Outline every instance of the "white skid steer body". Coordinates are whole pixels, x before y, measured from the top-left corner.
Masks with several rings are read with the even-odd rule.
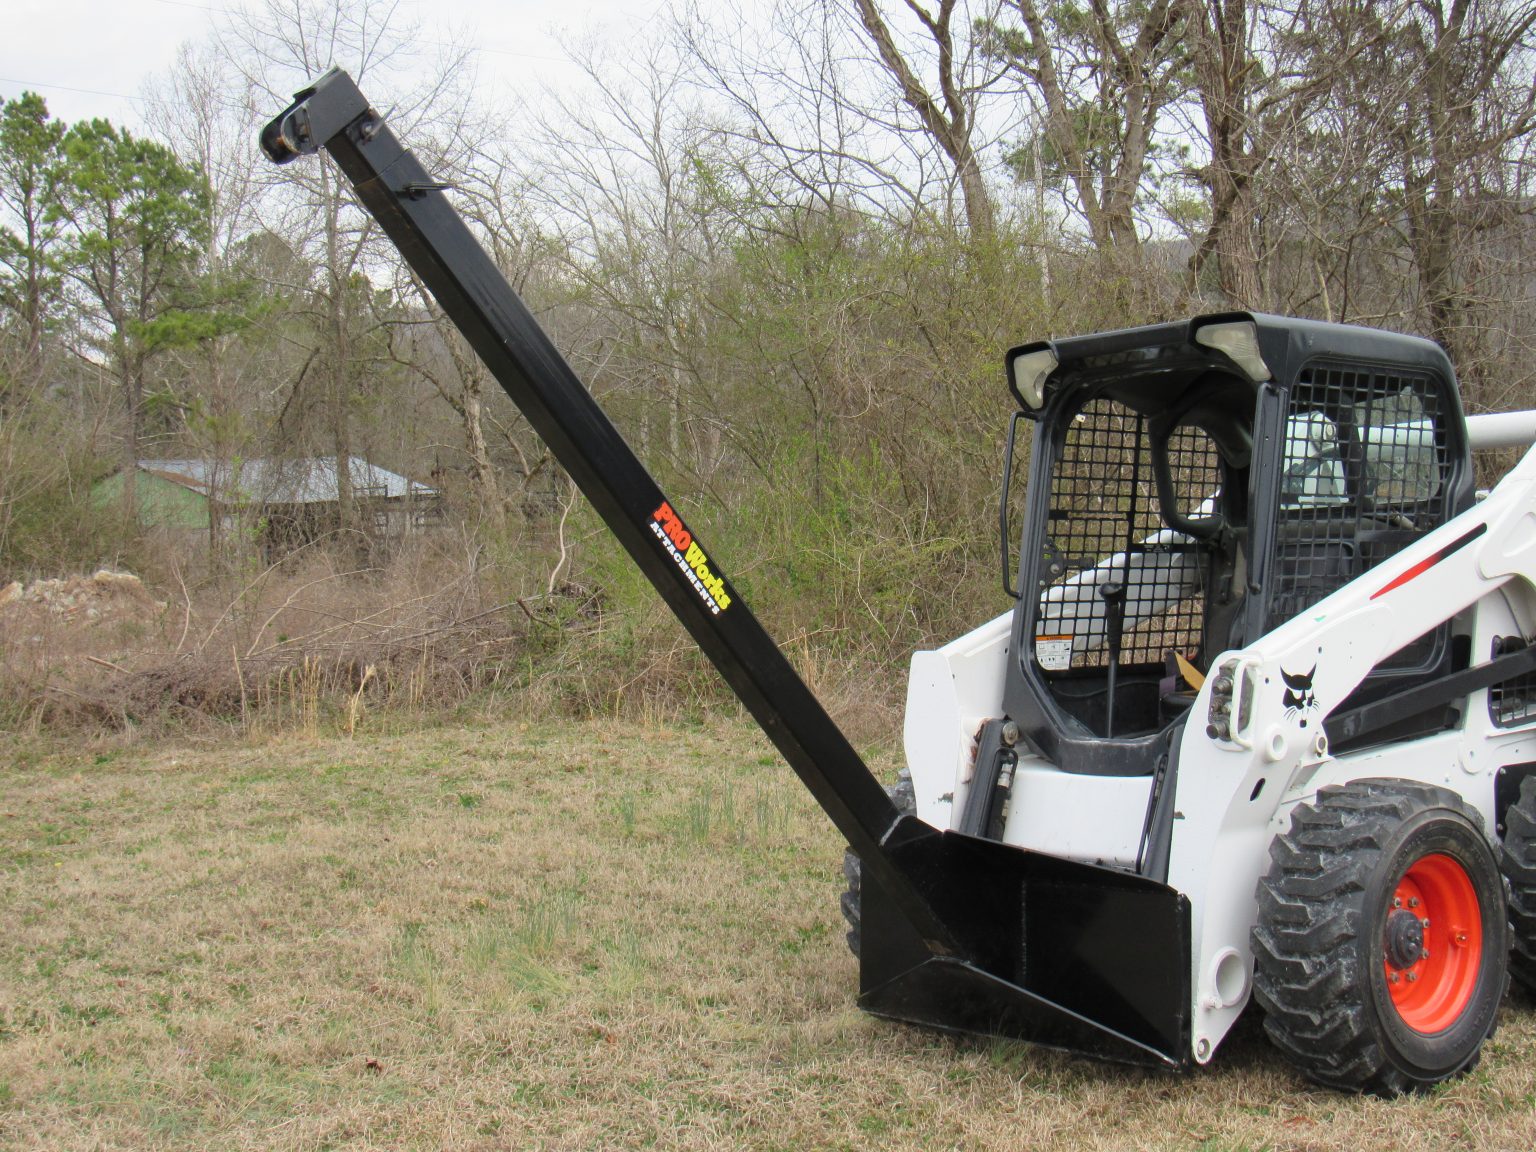
[[[1381,661],[1445,622],[1471,637],[1471,651],[1487,658],[1498,636],[1536,636],[1536,453],[1534,448],[1475,506],[1240,650],[1221,653],[1209,665],[1230,671],[1229,697],[1241,702],[1226,738],[1211,735],[1205,723],[1220,676],[1207,675],[1183,730],[1167,882],[1190,899],[1192,914],[1192,1056],[1207,1062],[1250,998],[1256,886],[1267,867],[1269,842],[1288,827],[1292,810],[1326,786],[1387,776],[1446,787],[1477,809],[1491,837],[1495,827],[1494,780],[1501,767],[1536,761],[1536,708],[1528,723],[1502,727],[1493,720],[1486,689],[1470,694],[1459,727],[1424,738],[1332,756],[1323,723]],[[955,828],[973,776],[978,725],[1001,712],[1013,616],[1010,611],[938,649],[914,653],[906,705],[905,750],[919,817],[939,828]],[[1025,753],[1016,764],[1002,839],[1008,844],[1075,860],[1132,869],[1143,841],[1152,781],[1148,776],[1078,775]],[[1044,594],[1040,618],[1077,645],[1103,643],[1102,602],[1094,593],[1110,577],[1161,584],[1167,594],[1142,597],[1139,608],[1155,612],[1188,594],[1192,578],[1181,556],[1152,553],[1113,555]],[[1466,426],[1473,449],[1525,446],[1536,440],[1536,411],[1470,417]],[[1406,428],[1387,448],[1400,449],[1418,437]],[[1162,544],[1177,535],[1165,531],[1145,543]]]

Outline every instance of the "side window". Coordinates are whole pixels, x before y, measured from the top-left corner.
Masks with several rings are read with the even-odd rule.
[[[1202,428],[1193,424],[1182,424],[1168,435],[1167,448],[1177,514],[1187,519],[1195,519],[1210,516],[1215,508],[1221,482],[1218,454],[1210,435]]]
[[[1399,509],[1434,501],[1441,487],[1443,453],[1437,450],[1435,421],[1423,395],[1408,385],[1395,393],[1373,395],[1345,407],[1325,399],[1318,407],[1296,402],[1288,416],[1282,478],[1282,504],[1300,507],[1346,506],[1354,502],[1369,508],[1391,507]],[[1357,465],[1360,476],[1353,490],[1348,478],[1349,464]]]
[[[1312,366],[1302,372],[1291,394],[1281,466],[1281,505],[1277,525],[1267,627],[1274,628],[1402,550],[1446,519],[1449,469],[1440,405],[1441,385],[1436,379],[1421,374]],[[1405,648],[1387,663],[1393,668],[1417,667],[1439,647],[1438,633],[1431,633]]]

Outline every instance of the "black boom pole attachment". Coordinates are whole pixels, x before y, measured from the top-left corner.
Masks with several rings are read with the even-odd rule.
[[[443,188],[400,143],[347,73],[332,68],[262,131],[261,144],[267,156],[278,164],[324,149],[348,177],[365,209],[373,215],[621,543],[753,714],[852,846],[886,882],[901,883],[880,866],[886,840],[923,833],[921,823],[901,816],[860,758],[722,573],[713,554],[697,539],[443,195]],[[954,944],[916,892],[902,902],[931,944],[948,951]]]
[[[333,68],[306,90],[260,134],[263,151],[277,164],[323,150],[341,168],[355,192],[602,518],[863,860],[864,944],[861,959],[861,1004],[877,1014],[964,1031],[999,1032],[1138,1063],[1180,1064],[1188,1047],[1188,903],[1169,889],[1140,877],[1046,857],[982,839],[942,831],[900,812],[726,578],[717,561],[654,481],[443,195],[444,187],[404,148],[345,71]],[[1139,948],[1124,948],[1127,932]]]

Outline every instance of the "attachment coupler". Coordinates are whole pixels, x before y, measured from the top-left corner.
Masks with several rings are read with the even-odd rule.
[[[269,159],[278,164],[287,163],[301,155],[317,153],[321,146],[369,111],[368,102],[349,75],[334,66],[307,88],[297,93],[293,103],[263,128],[260,137],[261,147]]]

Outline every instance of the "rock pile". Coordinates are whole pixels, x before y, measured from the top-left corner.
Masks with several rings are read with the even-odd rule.
[[[167,604],[154,598],[134,574],[103,569],[91,576],[40,580],[27,584],[13,582],[0,589],[0,616],[15,614],[44,614],[63,622],[93,626],[111,621],[134,620],[149,621],[164,612]]]

